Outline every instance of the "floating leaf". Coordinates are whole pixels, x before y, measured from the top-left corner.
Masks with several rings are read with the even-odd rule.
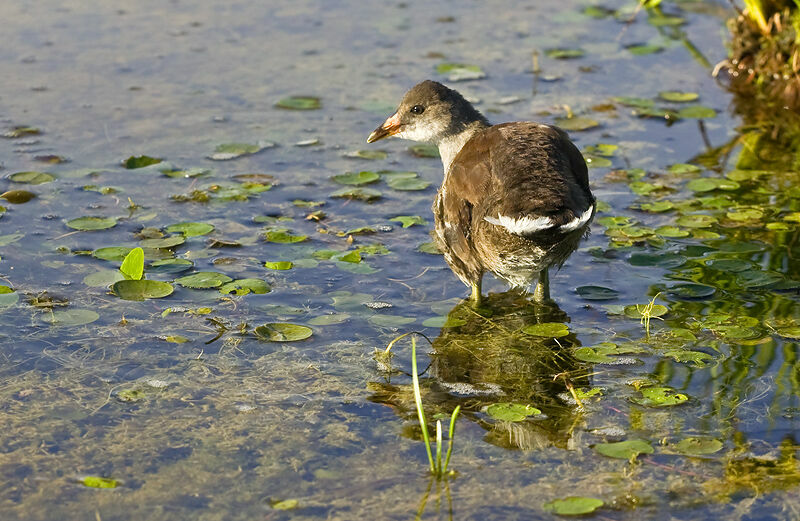
[[[687,455],[707,455],[715,453],[722,449],[723,443],[719,440],[711,438],[695,437],[687,437],[676,444],[670,447],[677,452]]]
[[[114,283],[111,288],[113,293],[124,300],[141,301],[148,299],[162,298],[171,294],[174,290],[173,286],[166,282],[141,279],[143,280],[124,280]]]
[[[641,398],[631,398],[631,401],[640,405],[651,407],[657,407],[672,406],[682,404],[688,400],[688,396],[681,393],[677,393],[674,389],[667,387],[647,387],[640,389]]]
[[[48,173],[32,171],[28,171],[24,172],[18,172],[9,176],[9,178],[12,182],[36,185],[52,182],[56,177]]]
[[[264,340],[268,340],[278,342],[299,341],[310,337],[313,333],[312,329],[306,326],[289,323],[268,323],[255,328],[255,333],[258,338]]]
[[[697,106],[690,106],[681,108],[677,113],[679,117],[684,118],[700,118],[698,119],[712,118],[716,117],[717,113],[714,109],[708,107],[696,105]]]
[[[19,301],[19,295],[11,288],[7,286],[0,286],[0,309],[11,307]]]
[[[350,315],[343,313],[335,313],[331,314],[323,315],[315,317],[308,321],[308,324],[318,326],[333,325],[342,323],[346,321],[350,318]]]
[[[331,197],[360,200],[366,202],[371,202],[380,199],[382,196],[381,192],[368,188],[344,188],[331,194]]]
[[[22,125],[13,127],[4,133],[2,137],[9,138],[20,138],[20,137],[37,135],[41,134],[41,130],[35,127]]]
[[[221,144],[216,147],[214,153],[208,158],[213,160],[220,161],[230,160],[247,155],[251,155],[259,152],[265,149],[275,146],[274,143],[262,141],[256,144],[234,143]]]
[[[363,171],[361,172],[349,172],[344,174],[332,176],[330,179],[337,183],[347,185],[362,185],[372,183],[377,181],[381,178],[378,173],[370,171]]]
[[[85,486],[93,488],[115,488],[119,486],[119,482],[113,479],[94,476],[86,476],[79,481]]]
[[[225,283],[230,282],[234,279],[219,272],[198,272],[193,274],[176,279],[174,282],[184,287],[201,289],[218,287]]]
[[[362,260],[361,254],[358,250],[354,250],[346,253],[345,254],[335,255],[331,258],[334,260],[351,263],[360,263]]]
[[[132,156],[127,159],[123,161],[123,166],[128,169],[137,169],[142,168],[156,164],[161,163],[163,159],[150,157],[145,155],[139,156]]]
[[[15,233],[13,234],[4,235],[0,236],[0,246],[5,246],[9,244],[13,243],[19,240],[26,235],[22,233]]]
[[[395,177],[388,179],[387,184],[393,189],[401,191],[414,191],[426,189],[430,184],[428,181],[418,178]]]
[[[648,17],[648,23],[654,27],[673,26],[681,25],[687,22],[685,19],[677,16],[671,16],[660,14]]]
[[[286,499],[288,500],[271,501],[270,505],[273,509],[282,510],[292,510],[298,508],[300,502],[296,499]]]
[[[701,172],[703,169],[695,165],[684,163],[676,163],[668,167],[668,172],[678,174],[685,174]]]
[[[714,287],[706,285],[693,283],[682,283],[674,286],[669,289],[670,294],[676,297],[684,299],[704,299],[712,296],[717,291]]]
[[[107,217],[103,217],[85,216],[67,221],[66,225],[71,228],[82,231],[91,231],[107,229],[115,226],[117,222],[115,218]]]
[[[624,313],[628,318],[639,319],[643,318],[642,311],[644,311],[648,305],[644,304],[638,304],[636,305],[629,305],[624,307]],[[650,311],[649,316],[652,317],[660,317],[664,315],[669,311],[667,307],[659,304],[655,304]]]
[[[186,237],[201,236],[212,232],[215,228],[213,225],[205,223],[191,222],[181,222],[183,223],[178,223],[167,226],[166,231],[172,233],[181,233]]]
[[[576,496],[571,496],[561,499],[557,499],[544,504],[543,508],[548,511],[552,512],[557,515],[566,515],[564,516],[590,514],[605,504],[601,499]]]
[[[648,441],[637,439],[611,443],[601,443],[594,446],[594,450],[603,455],[608,457],[620,459],[630,460],[637,457],[641,454],[652,454],[654,450]]]
[[[644,203],[640,205],[641,209],[648,212],[659,213],[667,211],[674,209],[675,205],[670,201],[658,201],[650,203]]]
[[[579,48],[553,48],[545,50],[545,54],[549,57],[555,59],[571,59],[583,57],[585,55],[585,51]]]
[[[124,274],[127,279],[135,280],[139,280],[142,278],[144,265],[144,253],[142,248],[138,247],[131,250],[125,257],[120,268],[120,272]]]
[[[691,234],[687,231],[674,226],[662,226],[655,230],[656,234],[662,237],[673,238],[680,238],[687,237]]]
[[[493,404],[487,407],[486,413],[493,418],[502,421],[517,422],[525,420],[528,416],[539,415],[543,413],[540,410],[530,405],[507,402]]]
[[[717,220],[714,216],[702,214],[688,214],[680,217],[676,220],[676,224],[684,227],[693,228],[706,228],[711,226],[717,222]]]
[[[278,101],[275,106],[279,108],[291,110],[313,110],[321,108],[321,101],[319,98],[311,96],[289,96]]]
[[[84,284],[91,287],[107,287],[120,280],[126,280],[124,275],[118,270],[101,270],[88,275],[83,280]]]
[[[159,249],[160,248],[171,248],[183,244],[185,240],[184,236],[177,235],[168,237],[148,239],[141,240],[139,243],[142,247],[147,248]]]
[[[127,255],[131,252],[132,248],[126,247],[104,247],[93,251],[92,256],[103,260],[112,261],[123,261]]]
[[[387,152],[382,150],[357,150],[359,151],[350,152],[345,155],[346,157],[351,158],[371,160],[382,160],[387,158]]]
[[[219,290],[222,294],[234,293],[237,295],[245,295],[249,293],[260,294],[265,294],[271,292],[271,288],[263,279],[249,278],[237,279],[222,285]]]
[[[662,91],[657,95],[662,99],[672,102],[690,102],[695,100],[699,98],[699,94],[692,92],[670,91]]]
[[[293,267],[293,263],[290,261],[268,261],[263,265],[267,268],[274,270],[288,270]]]
[[[657,53],[663,51],[664,49],[663,45],[653,44],[634,44],[630,45],[626,45],[624,48],[634,55],[647,55]]]
[[[428,254],[435,255],[442,255],[442,253],[434,242],[426,242],[421,244],[417,247],[417,251]]]
[[[60,326],[78,326],[91,323],[99,319],[99,314],[93,310],[76,308],[70,308],[62,310],[58,310],[42,315],[42,320],[53,325]]]
[[[648,98],[628,97],[616,97],[612,99],[617,103],[626,106],[638,108],[650,108],[654,106],[654,101]]]
[[[11,190],[0,194],[0,198],[6,199],[9,203],[16,204],[23,204],[27,202],[36,197],[36,194],[29,191],[23,190]]]
[[[617,298],[620,292],[610,288],[599,286],[588,285],[575,288],[580,297],[586,300],[611,300]]]
[[[589,155],[585,155],[585,160],[589,168],[604,168],[611,167],[613,163],[610,159],[603,157],[597,157]]]
[[[555,119],[555,124],[565,130],[572,131],[581,131],[590,129],[599,126],[599,122],[593,119],[585,117],[559,117]]]
[[[290,244],[295,243],[302,242],[308,239],[308,236],[304,235],[293,235],[286,231],[278,230],[268,231],[265,236],[266,240],[269,242],[284,244]]]
[[[188,169],[165,169],[159,170],[168,177],[175,178],[190,178],[203,177],[207,176],[211,174],[211,170],[202,168],[192,168]]]
[[[369,322],[380,327],[398,327],[412,323],[416,321],[416,318],[393,315],[374,315],[369,318]]]
[[[400,222],[403,228],[407,228],[416,225],[427,225],[426,221],[420,216],[397,216],[388,220],[393,221]]]
[[[467,321],[459,318],[444,316],[439,316],[435,317],[432,317],[423,321],[422,325],[426,327],[449,328],[454,327],[458,327],[466,324]]]
[[[547,322],[527,326],[521,330],[528,335],[535,336],[557,338],[569,335],[568,327],[566,324],[554,322]]]
[[[408,149],[414,156],[424,158],[440,158],[440,154],[437,146],[432,144],[426,144],[422,144],[412,145]]]

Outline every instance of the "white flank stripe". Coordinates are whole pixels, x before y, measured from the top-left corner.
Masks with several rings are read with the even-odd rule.
[[[502,226],[512,233],[517,234],[528,234],[533,233],[547,229],[552,228],[554,225],[551,219],[543,216],[532,218],[527,216],[517,219],[501,215],[497,218],[489,217],[485,217],[486,221],[492,224]]]
[[[565,224],[560,226],[560,231],[565,232],[569,232],[577,229],[583,226],[591,218],[594,207],[590,206],[580,217],[577,217],[573,220]]]

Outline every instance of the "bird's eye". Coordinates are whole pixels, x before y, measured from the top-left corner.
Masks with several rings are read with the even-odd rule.
[[[424,112],[425,108],[421,105],[415,105],[409,110],[414,114],[421,114]]]

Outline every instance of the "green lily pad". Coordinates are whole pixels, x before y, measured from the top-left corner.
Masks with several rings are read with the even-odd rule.
[[[648,304],[639,304],[635,305],[631,305],[625,306],[623,313],[629,318],[640,319],[643,317],[642,313],[646,308]],[[660,317],[664,315],[669,311],[667,307],[659,304],[655,304],[650,311],[650,317]]]
[[[435,255],[442,255],[442,253],[434,242],[426,242],[421,244],[417,247],[417,251],[428,254]]]
[[[692,164],[682,163],[677,163],[669,166],[667,170],[668,172],[678,174],[684,174],[697,173],[702,171],[702,168]]]
[[[676,221],[677,225],[689,228],[707,228],[717,223],[716,217],[710,215],[700,214],[689,214],[679,217]]]
[[[584,154],[594,155],[599,156],[608,157],[612,157],[618,149],[618,145],[612,144],[599,143],[594,145],[588,146],[583,150]]]
[[[420,216],[397,216],[388,220],[393,221],[400,222],[403,228],[407,228],[416,225],[425,225],[428,223]]]
[[[9,176],[9,180],[18,183],[37,185],[51,182],[55,180],[55,176],[48,173],[32,171],[27,171],[25,172],[18,172]]]
[[[574,350],[573,354],[577,360],[589,363],[606,364],[612,364],[617,361],[608,354],[618,354],[617,345],[609,342],[605,342],[591,347],[581,347]]]
[[[321,101],[319,98],[311,96],[289,96],[278,101],[275,105],[276,107],[289,110],[313,110],[321,108]]]
[[[714,287],[706,285],[693,283],[682,283],[674,286],[669,289],[669,293],[677,298],[686,299],[705,299],[715,294],[716,290]]]
[[[210,233],[216,228],[212,225],[207,223],[191,222],[182,222],[167,226],[166,231],[172,233],[181,233],[186,237],[202,236]]]
[[[650,407],[661,407],[678,405],[688,401],[688,396],[677,392],[673,389],[669,387],[647,387],[640,389],[641,398],[631,398],[631,401],[637,404]]]
[[[282,244],[289,244],[301,242],[308,240],[308,236],[304,235],[293,235],[286,231],[273,230],[275,231],[268,231],[265,236],[265,239],[269,242],[277,243]]]
[[[370,160],[381,160],[386,159],[388,155],[386,151],[382,150],[358,150],[356,151],[350,152],[345,155],[346,157],[351,158]]]
[[[678,16],[672,16],[659,14],[657,15],[653,15],[648,17],[648,23],[654,27],[675,26],[684,24],[687,21],[683,18]]]
[[[331,314],[323,315],[310,319],[307,324],[318,326],[333,325],[342,323],[346,321],[350,318],[350,315],[343,313],[335,313]]]
[[[672,102],[690,102],[695,100],[699,98],[699,94],[694,92],[668,91],[661,91],[658,95],[661,99]]]
[[[590,514],[605,504],[601,499],[577,496],[571,496],[565,498],[553,500],[543,505],[544,509],[558,515],[569,516]]]
[[[613,164],[611,160],[605,157],[600,157],[588,155],[584,155],[588,168],[604,168],[611,167]]]
[[[124,300],[141,301],[148,299],[163,298],[173,293],[174,289],[172,285],[166,282],[141,279],[143,280],[124,280],[114,283],[111,288],[113,293]]]
[[[711,438],[697,437],[687,437],[676,444],[670,447],[677,452],[682,454],[691,456],[700,455],[707,455],[715,453],[722,449],[723,443],[719,440]]]
[[[580,58],[585,55],[585,50],[578,48],[553,48],[545,50],[545,54],[549,57],[555,59],[569,59]]]
[[[24,125],[19,125],[11,128],[2,135],[2,137],[13,139],[28,136],[41,135],[41,130],[35,127]]]
[[[12,306],[16,304],[19,300],[19,295],[11,287],[5,286],[0,286],[0,309],[4,309]]]
[[[160,238],[146,239],[139,241],[140,247],[158,249],[161,248],[171,248],[183,244],[185,240],[184,236],[177,235],[173,236]]]
[[[687,231],[675,226],[662,226],[655,230],[656,234],[662,237],[673,238],[680,238],[687,237],[691,234]]]
[[[363,171],[361,172],[349,172],[344,174],[332,176],[330,179],[339,184],[350,185],[362,185],[376,182],[380,179],[380,175],[378,173],[370,171]]]
[[[387,183],[393,189],[401,191],[414,191],[423,190],[430,186],[430,182],[420,178],[410,178],[396,177],[388,180]]]
[[[393,328],[398,327],[412,323],[416,321],[416,318],[412,317],[399,316],[395,315],[387,315],[377,314],[379,315],[374,315],[369,318],[369,322],[380,327],[389,327]]]
[[[265,294],[271,292],[271,288],[263,279],[249,278],[239,279],[223,284],[219,289],[220,293],[225,294],[229,294],[233,293],[237,295],[245,295],[249,293],[260,294]]]
[[[267,261],[264,265],[266,268],[274,270],[288,270],[293,268],[293,262],[289,261]]]
[[[93,251],[92,256],[103,260],[112,261],[123,261],[133,248],[126,247],[104,247]]]
[[[94,476],[87,476],[79,480],[84,486],[94,488],[115,488],[119,486],[119,482],[113,479]]]
[[[573,131],[581,131],[591,129],[599,126],[599,122],[593,119],[586,117],[559,117],[555,119],[555,124],[564,130]]]
[[[617,298],[620,292],[610,288],[599,286],[588,285],[575,288],[580,297],[586,300],[611,300]]]
[[[107,229],[114,227],[117,223],[116,218],[106,217],[85,216],[67,221],[66,225],[71,228],[82,231],[91,231]]]
[[[221,144],[216,147],[213,154],[209,156],[209,159],[220,161],[230,160],[247,155],[251,155],[257,153],[266,148],[270,148],[274,146],[274,143],[266,142],[260,142],[255,144],[237,143],[233,143]]]
[[[557,338],[566,336],[570,333],[566,324],[554,322],[547,322],[527,326],[521,330],[526,334],[534,336]]]
[[[625,106],[637,108],[650,108],[654,106],[654,101],[648,98],[630,97],[623,96],[621,97],[614,97],[613,100],[617,103]]]
[[[440,158],[440,154],[437,146],[432,144],[424,144],[411,145],[408,149],[411,154],[417,157],[426,158]]]
[[[602,443],[598,444],[593,447],[595,451],[605,456],[618,459],[630,460],[637,457],[641,454],[651,454],[655,452],[649,442],[639,439],[633,439],[619,442],[607,443]]]
[[[362,188],[344,188],[331,194],[331,197],[336,198],[341,198],[358,200],[366,202],[373,202],[383,197],[380,191],[368,188]]]
[[[18,241],[26,235],[22,233],[14,233],[12,234],[4,235],[0,236],[0,246],[5,246]]]
[[[458,327],[463,325],[467,323],[467,321],[459,318],[444,316],[431,317],[423,321],[422,325],[426,327],[447,328]]]
[[[489,405],[486,410],[487,414],[493,418],[501,421],[518,422],[524,420],[530,416],[543,414],[540,410],[530,405],[507,402],[502,402]]]
[[[741,222],[758,221],[764,217],[764,211],[758,208],[736,208],[726,213],[726,217],[731,220]]]
[[[270,505],[273,509],[280,510],[291,510],[295,509],[299,507],[299,501],[296,499],[288,499],[284,500],[270,501]]]
[[[144,265],[144,254],[142,248],[137,247],[131,250],[124,259],[120,267],[120,271],[128,279],[135,280],[139,280],[142,278]]]
[[[42,315],[42,320],[53,325],[60,326],[77,326],[89,324],[99,319],[99,314],[93,310],[76,308],[67,308],[69,309],[58,310]]]
[[[10,190],[0,194],[0,197],[12,204],[23,204],[31,200],[37,196],[34,193],[26,190]]]
[[[123,161],[123,166],[127,169],[137,169],[142,168],[156,164],[161,163],[163,159],[150,157],[145,155],[139,156],[132,156],[127,159]]]
[[[254,331],[257,337],[262,340],[266,340],[278,342],[284,342],[304,340],[312,336],[313,332],[311,328],[301,325],[289,323],[269,323],[256,327]]]
[[[355,250],[341,254],[338,254],[331,257],[332,260],[334,260],[351,263],[360,263],[362,260],[362,256],[358,250]]]
[[[184,287],[200,289],[213,288],[218,287],[233,280],[231,277],[217,272],[199,272],[176,279],[174,282]]]
[[[663,45],[653,44],[634,44],[630,45],[626,45],[624,48],[634,55],[645,55],[654,54],[663,51],[664,49]]]
[[[169,258],[152,262],[147,269],[148,272],[165,274],[178,273],[191,269],[194,265],[192,261],[185,259]]]
[[[680,118],[696,118],[701,119],[714,118],[717,114],[715,110],[711,108],[703,106],[695,105],[697,106],[689,106],[681,108],[677,113]]]
[[[83,278],[83,283],[88,286],[93,287],[108,287],[120,280],[126,280],[125,276],[118,270],[101,270],[90,274]],[[0,301],[0,308],[3,305]]]
[[[187,178],[205,177],[211,175],[211,170],[202,168],[191,168],[187,169],[164,169],[160,170],[165,176],[173,178]]]

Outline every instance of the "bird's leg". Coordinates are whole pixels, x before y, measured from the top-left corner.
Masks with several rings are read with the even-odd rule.
[[[481,304],[482,296],[481,288],[482,282],[482,278],[478,278],[477,282],[471,283],[471,290],[472,290],[471,294],[470,301],[473,307],[477,307]]]
[[[542,303],[550,299],[549,287],[549,283],[548,268],[543,268],[539,273],[539,277],[537,285],[534,294],[534,301],[538,303]]]

